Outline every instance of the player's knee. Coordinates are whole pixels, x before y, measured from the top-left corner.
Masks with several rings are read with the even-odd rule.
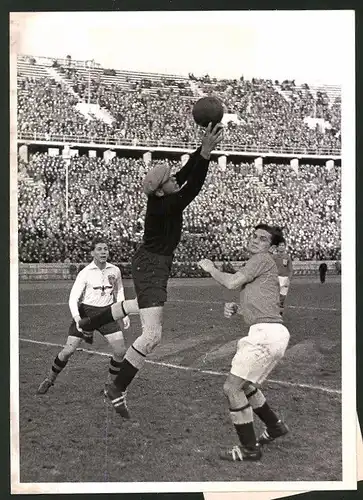
[[[124,339],[122,332],[116,332],[116,333],[106,337],[111,346],[114,359],[117,361],[121,361],[123,358],[125,354],[126,350]]]
[[[237,391],[237,388],[228,380],[226,380],[223,386],[223,391],[225,396],[229,399],[235,395]]]
[[[114,346],[113,349],[113,358],[117,361],[122,361],[126,352],[125,344],[121,346]]]

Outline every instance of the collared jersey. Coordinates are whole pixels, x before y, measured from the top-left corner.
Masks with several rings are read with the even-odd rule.
[[[79,272],[70,292],[69,303],[70,310],[73,318],[79,315],[78,305],[82,303],[93,306],[102,307],[110,305],[117,301],[121,301],[125,298],[120,268],[108,262],[102,271],[93,261]]]
[[[248,281],[241,289],[240,296],[240,311],[247,325],[251,325],[261,323],[282,323],[279,304],[279,296],[280,290],[277,269],[275,262],[271,254],[267,253],[260,253],[252,256],[247,262],[242,271]]]
[[[272,255],[276,263],[278,271],[278,275],[282,277],[288,277],[292,275],[292,260],[290,255],[286,253],[282,254],[277,253]]]

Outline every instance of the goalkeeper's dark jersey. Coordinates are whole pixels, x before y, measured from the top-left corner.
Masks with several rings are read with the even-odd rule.
[[[183,211],[199,193],[204,183],[208,171],[209,161],[203,158],[200,154],[200,148],[191,155],[186,165],[175,175],[179,186],[183,186],[181,190],[175,193],[161,197],[154,195],[148,197],[145,225],[143,240],[143,247],[149,252],[161,255],[172,256],[181,238],[182,224],[182,217]]]

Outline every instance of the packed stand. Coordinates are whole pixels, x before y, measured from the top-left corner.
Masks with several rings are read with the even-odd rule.
[[[327,171],[326,167],[315,165],[300,165],[297,175],[288,164],[264,164],[262,173],[255,170],[254,163],[228,164],[224,171],[217,163],[212,163],[203,190],[185,212],[183,237],[176,252],[176,261],[195,267],[195,262],[204,256],[219,261],[237,261],[246,259],[246,243],[254,225],[262,221],[283,226],[294,259],[304,260],[321,259],[340,259],[341,228],[340,167]],[[19,160],[19,257],[21,262],[86,262],[90,259],[89,242],[97,234],[103,234],[109,241],[113,262],[129,262],[134,251],[142,239],[146,200],[141,189],[141,181],[147,169],[142,159],[116,158],[107,163],[102,158],[74,157],[69,162],[69,179],[68,220],[66,216],[65,189],[65,159],[38,153],[31,157],[28,164]],[[171,162],[174,170],[180,167],[179,162]]]
[[[110,127],[102,121],[97,119],[88,120],[75,108],[80,98],[68,92],[64,85],[49,78],[41,78],[37,79],[29,78],[18,78],[17,105],[17,114],[18,132],[25,134],[47,134],[49,138],[53,135],[62,136],[75,136],[86,137],[91,140],[109,133]]]
[[[339,101],[334,103],[335,108],[330,112],[330,103],[325,95],[325,115],[321,109],[321,100],[319,94],[316,101],[306,85],[305,89],[297,88],[293,82],[282,82],[260,79],[245,80],[242,76],[239,80],[221,80],[211,79],[207,76],[198,80],[198,84],[204,93],[212,93],[218,95],[224,103],[228,112],[238,115],[240,121],[239,125],[231,122],[227,128],[225,141],[233,144],[241,142],[242,138],[244,143],[251,146],[256,145],[269,149],[288,148],[303,148],[309,151],[317,151],[322,148],[341,148],[340,127],[340,117],[337,111]],[[307,117],[324,118],[328,120],[334,120],[334,129],[328,129],[324,131],[318,126],[310,128],[303,119]],[[320,114],[315,112],[318,107]]]
[[[205,77],[198,79],[190,74],[190,81],[194,89],[166,78],[157,84],[145,78],[127,85],[105,84],[100,76],[91,79],[90,92],[90,101],[108,110],[115,121],[110,125],[98,119],[88,120],[74,108],[78,99],[88,102],[88,79],[82,74],[73,69],[59,68],[77,96],[70,93],[65,86],[50,79],[33,80],[21,77],[18,86],[19,132],[41,132],[51,134],[79,135],[91,140],[98,136],[113,143],[120,143],[127,140],[139,145],[141,141],[151,141],[156,144],[169,146],[178,143],[194,144],[200,136],[201,131],[194,123],[191,117],[192,104],[202,95],[211,94],[221,97],[227,112],[235,115],[235,119],[226,126],[224,142],[219,147],[228,149],[249,147],[257,150],[278,151],[285,149],[304,149],[311,154],[323,149],[341,149],[340,112],[341,104],[338,97],[332,104],[326,94],[318,93],[316,99],[308,88],[301,89],[291,85],[260,79],[218,80]],[[312,129],[304,122],[307,117],[323,118],[331,125],[323,129],[317,125]],[[151,84],[154,90],[150,94]]]

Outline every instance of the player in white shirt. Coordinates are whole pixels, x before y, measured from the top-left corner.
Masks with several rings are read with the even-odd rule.
[[[38,388],[37,394],[45,394],[54,383],[58,375],[65,367],[69,360],[84,339],[90,345],[93,341],[93,332],[83,332],[78,326],[80,319],[86,316],[91,317],[98,314],[115,302],[124,301],[125,297],[120,268],[107,262],[109,254],[108,246],[104,239],[99,238],[92,241],[92,251],[93,261],[79,272],[71,290],[69,300],[69,306],[73,320],[70,326],[67,341],[64,347],[55,358],[50,371],[48,375]],[[126,349],[122,330],[119,322],[113,321],[97,329],[109,343],[113,353],[110,361],[108,381],[113,381],[119,371]],[[129,328],[130,324],[129,316],[125,316],[122,321],[125,329]]]

